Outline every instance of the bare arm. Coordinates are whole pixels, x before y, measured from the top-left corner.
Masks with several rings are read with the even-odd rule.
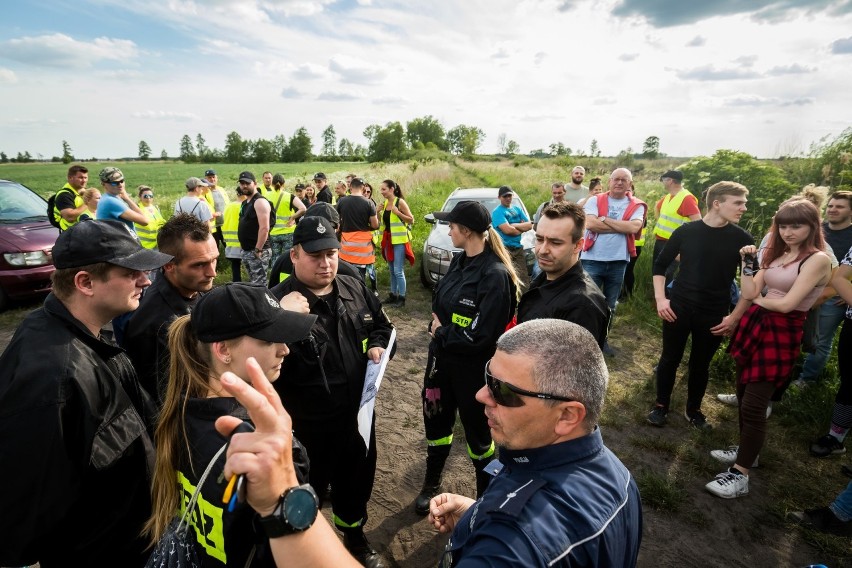
[[[849,281],[852,279],[852,266],[843,264],[841,264],[835,271],[831,281],[831,285],[839,296],[848,304],[852,305],[852,282]]]
[[[414,218],[405,200],[400,199],[398,208],[392,201],[391,205],[391,209],[392,213],[396,214],[404,223],[409,224],[414,223]]]
[[[665,295],[665,275],[653,275],[653,282],[654,294],[658,315],[662,319],[669,322],[673,322],[678,318],[670,306],[670,302]]]
[[[801,266],[801,270],[790,290],[781,298],[768,298],[758,297],[754,302],[767,310],[788,313],[794,310],[803,299],[816,287],[825,284],[830,277],[831,271],[830,259],[823,253],[818,252],[804,262]]]
[[[79,207],[75,208],[67,208],[60,210],[60,216],[64,219],[69,222],[75,222],[82,213],[86,212],[88,208],[86,204],[84,204]]]
[[[616,220],[605,217],[596,217],[586,216],[586,227],[590,230],[597,233],[610,233],[633,234],[638,232],[642,227],[642,219],[628,220]]]
[[[269,219],[271,207],[268,201],[264,199],[258,199],[255,203],[255,209],[258,219],[258,234],[256,248],[258,249],[262,249],[268,238],[270,227],[270,219]]]
[[[306,211],[306,207],[302,201],[297,197],[294,196],[292,205],[297,209],[290,217],[288,224],[289,227],[295,224],[296,220],[302,217]]]

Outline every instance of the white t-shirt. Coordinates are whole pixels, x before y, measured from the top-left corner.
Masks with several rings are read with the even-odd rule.
[[[627,235],[620,233],[600,233],[591,249],[581,253],[581,260],[606,261],[630,261],[630,256],[627,246]],[[625,211],[629,203],[629,198],[625,196],[620,199],[615,199],[609,196],[607,217],[616,220],[622,220]],[[598,205],[597,200],[599,196],[592,196],[584,205],[584,210],[587,216],[598,218]],[[644,207],[638,207],[633,213],[629,220],[642,220],[644,212]]]

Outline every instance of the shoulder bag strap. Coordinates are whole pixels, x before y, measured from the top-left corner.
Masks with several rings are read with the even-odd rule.
[[[799,274],[801,270],[801,268],[805,261],[806,261],[817,252],[813,252],[809,254],[799,263],[797,270],[797,274]]]
[[[215,464],[226,449],[228,445],[226,442],[217,452],[213,457],[200,477],[195,490],[189,502],[177,528],[178,533],[182,529],[184,524],[188,521],[194,509],[201,491],[201,489],[209,474]]]

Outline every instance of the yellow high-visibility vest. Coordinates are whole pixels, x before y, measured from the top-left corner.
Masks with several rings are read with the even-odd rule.
[[[692,195],[687,189],[681,189],[673,198],[670,193],[664,197],[657,222],[654,229],[654,235],[658,238],[668,240],[675,229],[690,221],[689,217],[680,216],[677,212],[686,197]]]
[[[149,207],[140,207],[140,209],[148,219],[148,224],[144,226],[134,223],[134,228],[139,238],[140,243],[144,248],[153,249],[157,247],[157,235],[160,228],[164,225],[166,221],[157,206],[153,205]]]
[[[406,243],[410,241],[407,226],[403,223],[399,217],[390,210],[390,203],[387,199],[384,204],[384,211],[388,211],[390,214],[390,224],[391,242],[393,245]]]
[[[242,202],[236,201],[228,204],[223,213],[223,223],[221,227],[222,236],[226,247],[239,247],[238,231],[240,210]]]
[[[289,208],[292,196],[293,195],[283,189],[276,191],[277,195],[274,199],[270,199],[275,210],[276,221],[274,227],[269,231],[271,236],[293,233],[295,231],[296,225],[288,227],[287,225],[292,215],[295,211]],[[286,211],[290,213],[285,215]]]

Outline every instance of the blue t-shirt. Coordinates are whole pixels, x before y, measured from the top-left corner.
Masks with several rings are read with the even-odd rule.
[[[504,223],[517,223],[529,221],[529,219],[522,209],[518,206],[506,207],[500,204],[492,212],[492,225],[500,235],[504,245],[512,247],[521,247],[521,235],[516,235],[510,236],[503,233],[498,227]]]
[[[606,261],[630,261],[630,254],[627,248],[627,236],[622,233],[599,233],[593,246],[587,251],[582,252],[581,260]],[[614,220],[623,220],[624,213],[629,205],[629,198],[625,196],[620,199],[615,199],[609,196],[607,217]],[[587,216],[598,218],[598,196],[593,196],[584,205],[584,210]],[[630,220],[643,219],[644,207],[638,207],[631,216]]]
[[[123,223],[135,234],[133,222],[120,217],[124,212],[129,210],[129,206],[122,200],[118,197],[108,193],[104,192],[101,199],[98,204],[96,215],[99,220],[117,220]]]

